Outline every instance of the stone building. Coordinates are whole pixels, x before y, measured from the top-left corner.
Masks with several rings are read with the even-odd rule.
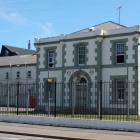
[[[116,108],[118,102],[120,105],[123,104],[123,110],[128,110],[128,103],[129,105],[129,111],[131,112],[140,114],[140,101],[139,103],[140,95],[140,88],[139,84],[136,84],[140,77],[140,66],[139,68],[140,61],[139,57],[140,49],[140,26],[138,25],[131,27],[127,27],[116,23],[111,21],[108,21],[70,34],[53,37],[35,39],[35,44],[38,53],[37,58],[37,80],[41,83],[46,82],[48,78],[54,79],[58,83],[93,83],[96,81],[116,81],[115,88],[109,84],[108,85],[107,91],[102,90],[103,94],[106,92],[106,96],[102,95],[107,99],[103,99],[104,108],[108,108],[108,106],[112,105],[112,108]],[[81,96],[77,96],[77,86],[72,87],[73,92],[76,96],[75,97],[77,102],[80,100],[82,104],[88,104],[88,107],[94,107],[96,104],[98,96],[98,90],[96,93],[94,86],[91,85],[90,87],[86,86],[81,91]],[[64,86],[61,92],[56,91],[57,100],[57,104],[59,107],[63,103],[64,106],[68,106],[70,97],[71,88],[68,86]],[[131,85],[131,90],[132,91],[128,92],[128,86],[124,86],[126,81],[130,81],[136,83]],[[40,102],[44,102],[45,95],[45,91],[40,93]]]

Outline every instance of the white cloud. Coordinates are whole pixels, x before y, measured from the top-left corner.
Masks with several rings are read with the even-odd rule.
[[[16,12],[5,9],[0,9],[0,20],[4,20],[14,24],[19,24],[17,25],[25,24],[27,21],[27,19],[22,15]]]

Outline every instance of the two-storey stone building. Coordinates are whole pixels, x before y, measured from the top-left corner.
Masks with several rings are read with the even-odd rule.
[[[139,75],[140,69],[139,65],[140,63],[140,44],[140,26],[127,27],[110,21],[98,25],[75,32],[70,34],[53,37],[45,38],[35,39],[35,45],[37,48],[38,55],[37,56],[37,78],[40,83],[47,81],[48,78],[52,78],[58,83],[93,83],[100,80],[108,82],[107,88],[102,89],[107,91],[101,91],[106,94],[102,96],[103,100],[104,108],[108,108],[111,103],[113,109],[118,105],[116,102],[120,102],[120,109],[121,107],[121,102],[123,102],[123,109],[128,110],[128,103],[129,105],[129,111],[135,113],[140,113],[140,88],[139,84],[136,84],[140,77]],[[82,99],[81,103],[88,104],[89,107],[94,107],[96,104],[99,92],[95,90],[93,84],[84,88],[87,88],[82,90],[83,94],[80,96],[75,96],[77,102]],[[71,87],[65,84],[61,91],[57,88],[57,105],[65,104],[63,106],[68,106],[70,98],[70,93],[72,89],[73,94],[78,94],[74,91],[79,90],[76,86]],[[43,97],[44,99],[46,94],[45,91],[39,93],[39,103],[44,102]],[[125,86],[126,81],[134,82],[131,87]],[[114,89],[109,82],[116,81]],[[132,90],[128,90],[129,87]]]

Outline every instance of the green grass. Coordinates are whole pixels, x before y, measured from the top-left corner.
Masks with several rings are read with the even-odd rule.
[[[109,120],[124,121],[133,121],[140,122],[140,116],[134,115],[129,115],[131,116],[125,115],[102,115],[102,118],[99,117],[101,116],[95,115],[85,115],[81,114],[75,115],[70,115],[58,114],[57,117],[64,118],[78,119],[93,120],[91,119],[104,120]]]

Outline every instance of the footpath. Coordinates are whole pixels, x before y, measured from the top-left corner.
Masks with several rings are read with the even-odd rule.
[[[21,135],[32,136],[42,137],[51,138],[61,139],[70,140],[140,140],[140,133],[131,132],[113,131],[102,130],[88,129],[73,128],[63,127],[46,126],[38,125],[20,124],[16,123],[12,123],[0,122],[0,133],[4,133]]]

